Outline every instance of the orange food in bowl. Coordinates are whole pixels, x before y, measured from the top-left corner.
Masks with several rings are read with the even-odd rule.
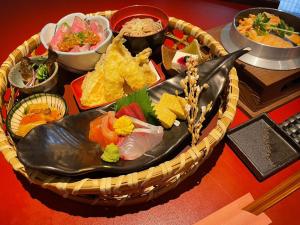
[[[49,122],[55,121],[61,118],[62,116],[60,112],[58,110],[51,108],[46,104],[32,104],[27,107],[26,112],[24,116],[21,120],[19,126],[19,128],[16,134],[19,136],[23,137],[32,129],[39,125],[45,124]]]
[[[256,15],[250,14],[249,16],[239,20],[238,23],[237,29],[239,33],[256,42],[267,45],[280,48],[290,48],[294,46],[289,40],[300,46],[300,36],[294,32],[292,27],[290,27],[279,17],[273,14],[265,12],[263,12]]]

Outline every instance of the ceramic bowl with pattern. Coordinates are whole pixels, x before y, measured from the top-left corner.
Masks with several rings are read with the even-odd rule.
[[[28,106],[35,104],[41,104],[45,103],[49,106],[48,107],[57,111],[58,111],[60,120],[62,118],[67,114],[68,110],[66,103],[64,99],[58,95],[45,93],[38,93],[40,94],[35,94],[28,97],[22,100],[13,106],[13,108],[9,111],[6,122],[6,125],[9,132],[13,138],[18,139],[23,138],[17,134],[20,126],[20,123],[26,114],[27,112]]]

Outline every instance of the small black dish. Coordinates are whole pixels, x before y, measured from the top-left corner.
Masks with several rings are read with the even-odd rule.
[[[261,116],[254,118],[239,126],[229,131],[227,135],[227,142],[237,155],[245,164],[260,182],[261,181],[274,174],[281,169],[298,159],[300,155],[300,149],[298,145],[276,124],[265,114],[262,114]]]

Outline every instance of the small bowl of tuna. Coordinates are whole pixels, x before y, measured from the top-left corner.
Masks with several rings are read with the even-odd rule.
[[[63,17],[57,24],[51,23],[45,25],[40,34],[41,41],[46,49],[50,48],[58,54],[58,62],[66,69],[73,72],[85,72],[94,69],[95,65],[99,60],[101,56],[106,50],[112,39],[112,32],[109,27],[109,23],[108,19],[102,16],[88,16],[81,13],[73,13]]]

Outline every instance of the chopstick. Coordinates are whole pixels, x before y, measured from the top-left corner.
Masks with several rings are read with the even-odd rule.
[[[242,209],[245,210],[256,215],[258,215],[274,205],[286,197],[293,192],[300,188],[300,170],[294,174],[272,189]]]
[[[183,44],[187,45],[190,43],[186,41],[176,37],[176,36],[169,32],[164,35],[169,38],[179,42]]]

